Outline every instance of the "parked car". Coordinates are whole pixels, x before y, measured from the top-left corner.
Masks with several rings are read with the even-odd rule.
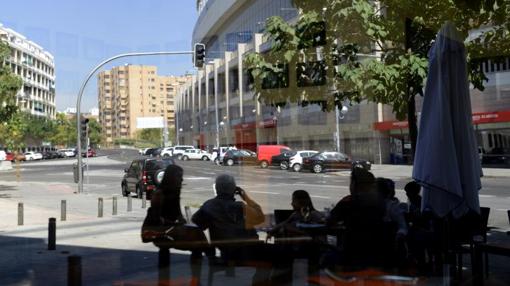
[[[144,155],[147,156],[153,156],[153,153],[159,148],[148,148],[145,153]]]
[[[272,156],[271,161],[271,165],[280,167],[281,170],[287,170],[289,167],[289,159],[296,154],[296,152],[291,150],[284,150],[283,152],[278,155]]]
[[[26,160],[30,161],[35,160],[42,160],[43,157],[41,153],[35,152],[29,151],[31,152],[25,152],[25,156]]]
[[[49,150],[51,151],[45,151],[42,153],[43,159],[47,160],[48,159],[55,159],[60,157],[58,153],[55,151]]]
[[[76,155],[75,149],[62,149],[58,150],[58,151],[64,154],[67,158],[71,157],[75,157]]]
[[[185,149],[181,159],[185,161],[190,160],[201,160],[206,161],[210,160],[211,156],[211,153],[208,152],[203,150],[197,149],[187,149],[186,151]]]
[[[296,154],[289,158],[289,162],[290,170],[292,170],[296,172],[300,172],[302,168],[304,158],[308,158],[315,155],[315,154],[319,153],[318,151],[310,150],[303,150],[301,151],[297,151]]]
[[[482,162],[485,164],[499,164],[497,165],[506,164],[510,164],[510,149],[498,147],[492,149],[492,150],[485,154],[483,154]]]
[[[166,147],[161,151],[160,156],[166,158],[172,157],[173,152],[174,148],[175,147]]]
[[[142,198],[143,194],[145,193],[147,199],[151,198],[153,192],[156,188],[157,184],[161,183],[166,167],[175,163],[173,159],[169,158],[162,159],[160,158],[145,158],[133,160],[129,168],[124,169],[125,174],[121,182],[122,194],[124,196],[129,196],[132,192],[136,194],[138,198]]]
[[[311,172],[319,173],[323,172],[327,170],[338,170],[347,169],[349,170],[355,167],[361,167],[370,170],[371,168],[371,164],[369,161],[359,160],[353,161],[346,155],[342,153],[336,152],[322,152],[308,158],[303,159],[303,169],[313,171]]]
[[[190,145],[177,145],[173,147],[173,149],[172,156],[175,157],[180,160],[181,159],[183,154],[185,150],[192,149],[194,149],[194,147]]]
[[[241,150],[230,150],[225,153],[223,159],[223,164],[228,166],[232,166],[236,164],[249,165],[257,165],[258,163],[257,157],[256,153],[252,152],[252,151],[240,149]]]
[[[82,157],[96,157],[97,155],[95,151],[96,150],[90,149],[86,152],[83,150],[82,153]]]
[[[142,148],[144,149],[139,149],[139,154],[141,155],[145,155],[148,149],[151,149],[149,148]]]
[[[257,159],[259,163],[262,168],[266,168],[270,165],[272,164],[272,156],[278,155],[286,151],[290,151],[291,150],[288,146],[280,145],[260,145],[257,149]]]
[[[0,150],[0,161],[2,161],[6,160],[6,152],[2,150]]]
[[[221,146],[218,148],[214,148],[211,155],[211,161],[212,161],[217,165],[219,165],[223,163],[223,158],[226,152],[230,150],[236,150],[238,149],[234,146]]]
[[[22,153],[16,153],[7,152],[6,155],[6,161],[12,161],[10,162],[21,161],[26,161],[26,158],[24,154]]]

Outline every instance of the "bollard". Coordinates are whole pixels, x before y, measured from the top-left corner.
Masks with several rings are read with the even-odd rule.
[[[81,261],[81,257],[76,255],[72,255],[68,257],[68,286],[81,286],[82,284],[82,280],[81,276],[82,270]]]
[[[99,218],[103,217],[103,198],[98,198],[98,216]]]
[[[49,218],[48,231],[48,250],[55,250],[56,248],[56,219],[54,218]]]
[[[61,200],[61,221],[66,221],[66,200]]]
[[[112,215],[117,215],[117,197],[114,196],[112,200]]]
[[[143,194],[142,197],[142,208],[145,209],[146,207],[146,194]]]
[[[131,196],[128,196],[127,199],[127,212],[131,212],[132,210],[132,200]]]
[[[18,225],[20,225],[20,226],[24,224],[24,207],[23,203],[18,203]]]

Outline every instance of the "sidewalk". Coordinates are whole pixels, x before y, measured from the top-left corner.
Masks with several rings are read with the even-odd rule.
[[[157,263],[157,248],[150,244],[142,244],[140,237],[140,230],[146,210],[141,207],[141,200],[132,198],[132,212],[127,212],[127,198],[118,197],[118,216],[112,216],[112,200],[105,197],[103,218],[97,218],[97,195],[74,194],[74,187],[62,184],[49,185],[29,183],[8,183],[0,181],[0,208],[4,211],[0,222],[0,273],[0,285],[67,285],[67,256],[78,255],[82,257],[82,271],[83,285],[157,285],[158,278]],[[191,272],[189,262],[189,253],[172,250],[170,277],[175,285],[190,285]],[[249,285],[254,272],[253,268],[236,268],[236,277],[227,277],[223,271],[215,274],[214,285]],[[508,258],[495,258],[491,256],[491,270],[497,270],[490,276],[504,286],[508,281]],[[48,224],[48,217],[57,217],[56,250],[47,250]],[[297,261],[294,267],[294,285],[306,285],[306,266],[303,261]],[[17,205],[22,199],[25,205],[24,226],[17,226]],[[67,201],[67,221],[60,221],[60,202],[63,199]],[[202,285],[206,285],[208,270],[207,259],[203,259],[201,278]],[[470,271],[465,271],[465,281],[469,281]],[[434,285],[433,280],[429,279],[425,285]],[[28,191],[32,196],[26,196]]]
[[[83,285],[156,285],[158,277],[157,264],[157,248],[151,244],[141,243],[140,230],[146,211],[141,206],[141,200],[132,198],[132,212],[127,212],[127,198],[118,197],[118,216],[112,216],[112,199],[105,198],[104,205],[103,218],[97,218],[97,195],[73,194],[74,188],[64,185],[53,185],[45,186],[41,184],[25,183],[17,184],[0,182],[2,193],[10,197],[0,197],[0,207],[3,211],[0,227],[0,273],[0,285],[67,285],[67,256],[78,255],[82,257],[82,269]],[[184,281],[183,285],[189,285],[190,272],[188,252],[172,250],[170,278],[174,281]],[[48,234],[48,220],[51,216],[57,218],[56,243],[56,250],[47,250]],[[24,226],[17,226],[17,211],[18,201],[23,201],[25,209]],[[60,221],[60,200],[67,200],[67,221]],[[232,280],[219,273],[215,277],[219,285],[228,285]],[[245,282],[253,274],[253,270],[247,269],[238,272]],[[207,259],[204,259],[204,266],[202,270],[202,281],[207,281]],[[32,196],[23,196],[27,191],[35,191],[39,194]],[[46,191],[51,188],[52,192]]]
[[[401,165],[379,164],[373,164],[371,168],[371,172],[377,177],[385,177],[393,179],[398,179],[409,178],[410,181],[412,177],[413,165]],[[508,178],[510,175],[510,169],[492,168],[483,168],[484,177],[493,178]],[[350,175],[350,172],[340,171],[342,172],[336,172],[334,173],[341,176],[345,176],[346,174]]]

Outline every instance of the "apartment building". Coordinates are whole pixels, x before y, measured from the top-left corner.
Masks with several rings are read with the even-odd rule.
[[[23,85],[16,95],[16,101],[18,106],[21,110],[31,114],[48,118],[55,118],[56,113],[55,92],[55,71],[54,56],[37,44],[29,40],[24,36],[11,29],[4,27],[0,22],[0,41],[5,42],[11,49],[11,55],[6,59],[4,64],[11,68],[12,72],[20,76],[23,81]]]
[[[174,126],[174,100],[179,85],[184,84],[184,77],[166,76],[161,76],[157,74],[157,66],[129,65],[119,66],[99,73],[98,80],[99,120],[102,127],[104,142],[108,145],[113,144],[115,139],[120,138],[127,139],[136,137],[137,129],[137,118],[146,117],[163,117],[169,127]]]

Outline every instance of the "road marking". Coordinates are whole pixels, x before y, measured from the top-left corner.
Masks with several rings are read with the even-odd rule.
[[[311,195],[310,196],[310,197],[315,198],[326,199],[330,199],[330,197],[323,196]]]
[[[253,193],[266,194],[270,194],[279,195],[280,193],[273,192],[259,191],[249,191],[249,193]]]
[[[492,195],[479,195],[479,197],[484,198],[492,198],[496,196]]]
[[[184,181],[189,180],[209,180],[212,178],[208,177],[188,177],[184,179],[186,180]]]

